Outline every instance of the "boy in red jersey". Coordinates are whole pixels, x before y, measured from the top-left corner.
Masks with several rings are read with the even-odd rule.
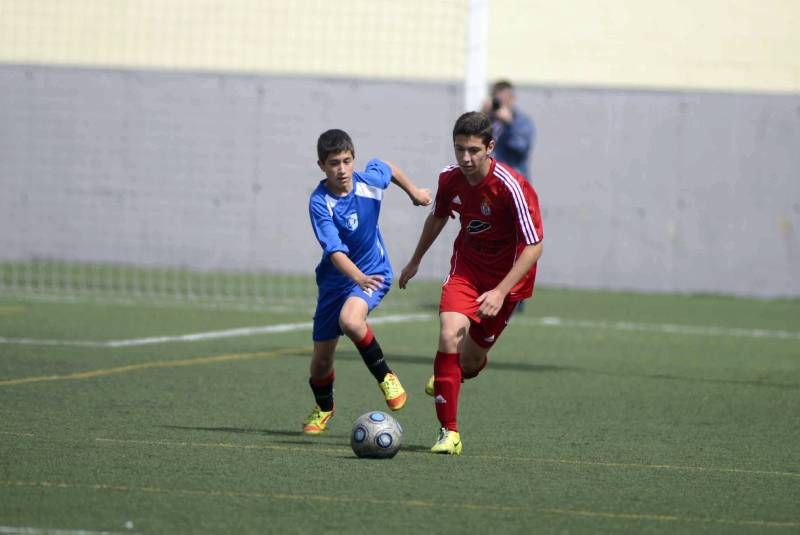
[[[460,455],[462,446],[457,424],[458,399],[462,380],[476,377],[487,364],[489,351],[501,334],[518,302],[532,295],[537,263],[542,253],[542,227],[537,194],[525,177],[491,157],[495,142],[492,136],[492,125],[485,113],[467,112],[456,121],[453,132],[454,147],[457,164],[447,168],[440,174],[434,208],[425,222],[414,254],[399,276],[399,287],[403,289],[417,272],[422,258],[441,232],[452,214],[459,213],[460,231],[454,242],[450,271],[443,285],[440,303],[440,336],[434,364],[433,389],[429,383],[426,391],[434,396],[436,411],[441,427],[438,439],[431,452]]]

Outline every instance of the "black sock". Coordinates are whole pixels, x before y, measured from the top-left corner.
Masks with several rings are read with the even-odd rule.
[[[315,382],[313,378],[309,378],[309,384],[311,388],[317,404],[322,411],[328,412],[332,410],[334,406],[333,385],[333,377],[331,376],[329,381],[325,379],[325,384],[320,384],[319,382]]]
[[[385,361],[381,347],[374,337],[370,343],[363,347],[356,346],[364,362],[372,374],[376,379],[379,382],[383,381],[387,373],[391,371]]]

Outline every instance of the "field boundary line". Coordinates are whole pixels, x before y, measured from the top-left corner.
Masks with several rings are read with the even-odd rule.
[[[119,348],[182,342],[191,342],[269,334],[283,333],[309,330],[313,327],[312,322],[298,322],[261,326],[245,327],[222,330],[176,335],[148,337],[130,339],[101,341],[16,338],[0,337],[0,344],[81,347],[104,348]],[[427,320],[433,319],[431,314],[416,314],[377,316],[369,319],[370,324],[385,324]]]
[[[781,521],[737,519],[716,518],[704,517],[682,517],[674,515],[647,514],[645,513],[620,513],[577,510],[553,508],[541,509],[542,513],[570,516],[577,516],[597,518],[603,518],[619,520],[640,520],[666,522],[677,522],[715,524],[719,524],[743,526],[773,527],[778,528],[800,527],[800,521]]]
[[[60,489],[74,489],[119,492],[134,492],[181,495],[188,496],[246,498],[261,498],[281,500],[339,503],[368,503],[376,505],[394,506],[403,505],[410,507],[433,508],[443,508],[467,510],[514,512],[525,511],[525,507],[482,504],[458,503],[447,503],[419,500],[402,500],[365,497],[352,497],[321,495],[306,495],[275,492],[253,492],[230,490],[172,489],[152,486],[136,487],[124,485],[98,483],[94,484],[47,481],[22,481],[0,480],[0,484],[9,487],[51,488]]]
[[[129,531],[124,532],[120,531],[96,531],[80,529],[39,528],[26,526],[0,526],[0,535],[114,535],[133,534],[137,532]]]
[[[603,461],[592,461],[586,460],[516,457],[476,454],[464,456],[470,458],[501,461],[506,462],[522,462],[548,464],[580,465],[601,467],[706,472],[728,473],[750,475],[759,475],[800,478],[800,472],[795,472],[741,469],[735,468],[713,468],[698,466],[658,464],[626,463]],[[343,447],[333,448],[329,447],[325,448],[311,443],[307,446],[288,446],[269,444],[194,442],[167,440],[130,439],[106,437],[96,437],[94,441],[104,443],[130,444],[161,446],[236,449],[258,449],[282,451],[317,451],[325,453],[349,453],[350,449]],[[426,450],[422,452],[410,451],[405,453],[419,453],[427,455],[430,453]]]
[[[352,497],[321,495],[307,495],[276,492],[260,492],[229,490],[216,490],[167,488],[152,486],[144,486],[138,487],[118,484],[96,483],[76,483],[60,481],[26,481],[0,480],[0,484],[7,487],[49,489],[108,491],[108,492],[147,493],[186,496],[244,498],[257,498],[274,500],[337,503],[365,503],[382,506],[436,509],[442,508],[474,511],[521,512],[601,518],[628,521],[644,521],[694,523],[785,528],[800,527],[800,521],[779,521],[755,519],[741,519],[702,517],[682,517],[673,515],[576,510],[557,508],[538,508],[526,506],[514,506],[468,503],[450,503],[430,500],[388,499],[369,497]]]
[[[510,324],[516,324],[533,326],[598,329],[619,331],[650,332],[669,334],[713,336],[757,338],[767,338],[800,340],[800,332],[793,331],[747,328],[731,328],[715,326],[699,326],[664,323],[644,323],[625,321],[586,320],[574,320],[557,317],[523,318],[518,317],[512,317]]]
[[[794,472],[729,468],[722,468],[685,465],[652,464],[636,463],[627,463],[604,461],[593,461],[574,459],[561,459],[514,457],[509,457],[490,455],[478,455],[473,456],[489,460],[501,460],[507,462],[527,462],[547,464],[563,464],[597,466],[606,466],[612,468],[625,468],[682,471],[709,472],[775,476],[800,478],[800,472]]]
[[[0,305],[0,316],[5,316],[18,315],[27,312],[30,307],[26,305]],[[1,525],[0,529],[2,529]]]
[[[779,330],[744,328],[728,328],[716,326],[697,326],[666,323],[643,323],[624,321],[584,320],[574,320],[557,317],[524,318],[512,317],[511,324],[545,327],[597,329],[625,332],[650,332],[666,334],[800,340],[800,332]],[[117,340],[70,340],[0,337],[0,344],[13,345],[27,345],[100,348],[120,348],[171,343],[187,343],[210,340],[311,330],[313,326],[311,322],[297,322],[280,324],[236,328],[223,330]],[[373,317],[368,321],[372,324],[386,324],[433,320],[433,314],[416,313]]]
[[[20,300],[46,303],[100,305],[139,306],[164,309],[171,308],[270,312],[275,313],[296,311],[301,308],[313,313],[315,307],[313,298],[290,301],[284,301],[279,304],[267,304],[263,302],[246,302],[236,299],[225,300],[207,299],[199,296],[194,298],[180,299],[150,296],[130,297],[103,295],[86,296],[40,293],[18,292],[10,291],[0,296]]]
[[[88,379],[151,369],[180,367],[227,362],[239,361],[257,358],[271,358],[294,354],[311,353],[312,347],[304,347],[302,348],[288,348],[265,352],[227,354],[176,360],[155,361],[103,369],[99,369],[60,375],[36,376],[14,379],[0,380],[0,386],[9,386],[43,382]]]

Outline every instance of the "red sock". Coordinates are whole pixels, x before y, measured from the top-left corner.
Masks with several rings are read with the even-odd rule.
[[[309,381],[312,386],[327,386],[334,382],[335,378],[335,371],[331,369],[331,372],[327,376],[323,377],[325,378],[317,379],[311,376]]]
[[[454,431],[458,430],[457,423],[458,401],[462,376],[459,353],[449,353],[437,352],[434,362],[434,396],[436,412],[442,427]]]
[[[367,325],[367,331],[363,338],[359,341],[354,341],[357,348],[364,348],[368,347],[374,338],[373,332],[369,325]]]

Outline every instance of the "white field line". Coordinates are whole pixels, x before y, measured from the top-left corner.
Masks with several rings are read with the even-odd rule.
[[[800,332],[777,330],[737,328],[728,328],[713,326],[699,326],[672,324],[655,324],[631,322],[618,322],[594,320],[573,320],[554,317],[530,318],[516,316],[512,318],[512,324],[546,327],[596,329],[625,332],[651,332],[667,334],[800,340]],[[175,342],[189,342],[309,330],[313,327],[311,322],[300,322],[256,327],[248,327],[171,336],[148,337],[135,339],[102,341],[13,338],[0,337],[0,344],[77,347],[116,348],[150,345]],[[409,314],[370,318],[370,324],[395,323],[432,320],[433,316],[429,314]]]
[[[670,334],[752,338],[766,338],[800,340],[800,332],[778,330],[716,327],[718,326],[699,326],[672,324],[667,323],[655,324],[619,321],[573,320],[556,317],[527,318],[516,316],[511,319],[514,324],[535,326],[573,328],[581,328],[620,331],[650,332]]]
[[[275,304],[270,304],[258,302],[248,303],[243,303],[234,299],[228,300],[194,298],[176,299],[149,297],[95,296],[97,297],[67,295],[18,293],[11,292],[3,295],[10,297],[22,298],[29,301],[52,303],[112,305],[129,306],[146,306],[150,308],[181,308],[219,310],[250,311],[280,313],[307,309],[312,314],[316,306],[307,302]]]
[[[31,527],[0,526],[0,534],[4,535],[8,534],[13,535],[120,535],[124,533],[130,534],[130,531],[122,532],[95,531],[83,530],[39,528]]]
[[[311,330],[312,322],[299,322],[265,326],[245,327],[225,330],[204,332],[181,335],[138,338],[134,339],[101,341],[79,340],[56,340],[0,337],[0,344],[21,345],[58,346],[104,348],[118,348],[149,345],[176,342],[192,342],[228,338]],[[408,314],[404,315],[382,316],[370,318],[369,324],[380,324],[397,323],[413,321],[427,321],[434,318],[429,314]]]

